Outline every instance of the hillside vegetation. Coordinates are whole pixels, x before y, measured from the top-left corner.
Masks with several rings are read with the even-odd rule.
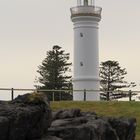
[[[135,117],[137,120],[137,125],[136,136],[136,140],[140,140],[140,102],[104,102],[93,102],[87,101],[89,102],[85,102],[77,101],[79,102],[66,101],[63,101],[59,102],[51,102],[51,106],[53,110],[54,111],[60,109],[78,108],[79,108],[83,111],[93,111],[97,113],[98,115],[113,116],[118,117],[122,116],[127,117]]]

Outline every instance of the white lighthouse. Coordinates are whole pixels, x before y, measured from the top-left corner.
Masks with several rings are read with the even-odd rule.
[[[99,77],[99,61],[98,40],[98,24],[101,19],[101,8],[95,6],[94,0],[77,0],[77,6],[71,8],[71,19],[74,25],[74,64],[73,85],[73,89],[75,90],[73,94],[73,100],[81,100],[81,101],[85,99],[88,100],[100,100],[99,89],[100,82]],[[86,98],[84,92],[79,90],[86,90]]]

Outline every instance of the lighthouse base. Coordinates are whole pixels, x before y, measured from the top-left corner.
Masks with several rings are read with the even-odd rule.
[[[74,78],[73,81],[73,90],[74,88],[73,96],[73,100],[76,101],[85,101],[83,100],[90,101],[99,101],[100,99],[99,84],[100,86],[99,81],[100,83],[99,78],[91,78],[87,79],[83,78],[85,79],[81,78]]]

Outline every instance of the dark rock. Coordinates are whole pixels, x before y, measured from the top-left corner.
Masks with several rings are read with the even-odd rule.
[[[73,118],[61,120],[56,120],[52,122],[51,128],[48,129],[49,134],[63,138],[65,140],[117,140],[116,135],[116,134],[112,128],[113,127],[110,127],[109,123],[102,120],[98,120],[93,117],[80,117],[76,118]]]
[[[71,118],[82,116],[81,115],[80,109],[71,109],[69,110],[58,110],[58,111],[53,113],[53,120],[58,119]]]
[[[134,118],[126,119],[128,118],[118,118],[120,119],[116,118],[109,118],[109,120],[108,120],[112,127],[113,128],[115,129],[118,136],[120,140],[135,140],[135,133],[134,133],[136,129],[136,119]]]
[[[93,112],[82,112],[78,109],[74,110],[74,109],[70,110],[58,110],[60,111],[54,113],[54,119],[52,123],[50,128],[48,130],[48,135],[56,136],[63,139],[64,140],[133,140],[135,139],[136,119],[130,118],[132,119],[121,118],[117,118],[103,117],[97,116],[97,114]],[[79,112],[77,113],[72,113],[74,112]]]
[[[0,116],[0,140],[7,140],[7,136],[8,130],[9,121],[7,117]]]
[[[39,140],[64,140],[55,136],[47,136],[40,139],[36,139]]]
[[[35,94],[27,94],[22,96],[18,96],[14,101],[2,103],[0,105],[0,140],[33,140],[40,137],[45,133],[47,132],[48,127],[50,127],[51,121],[51,110],[48,104],[47,99],[45,96],[46,95],[38,94],[33,93]]]

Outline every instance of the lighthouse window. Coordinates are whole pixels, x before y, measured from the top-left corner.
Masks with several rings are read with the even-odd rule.
[[[83,66],[83,62],[80,62],[80,66]]]
[[[80,37],[83,37],[83,33],[80,33]]]

